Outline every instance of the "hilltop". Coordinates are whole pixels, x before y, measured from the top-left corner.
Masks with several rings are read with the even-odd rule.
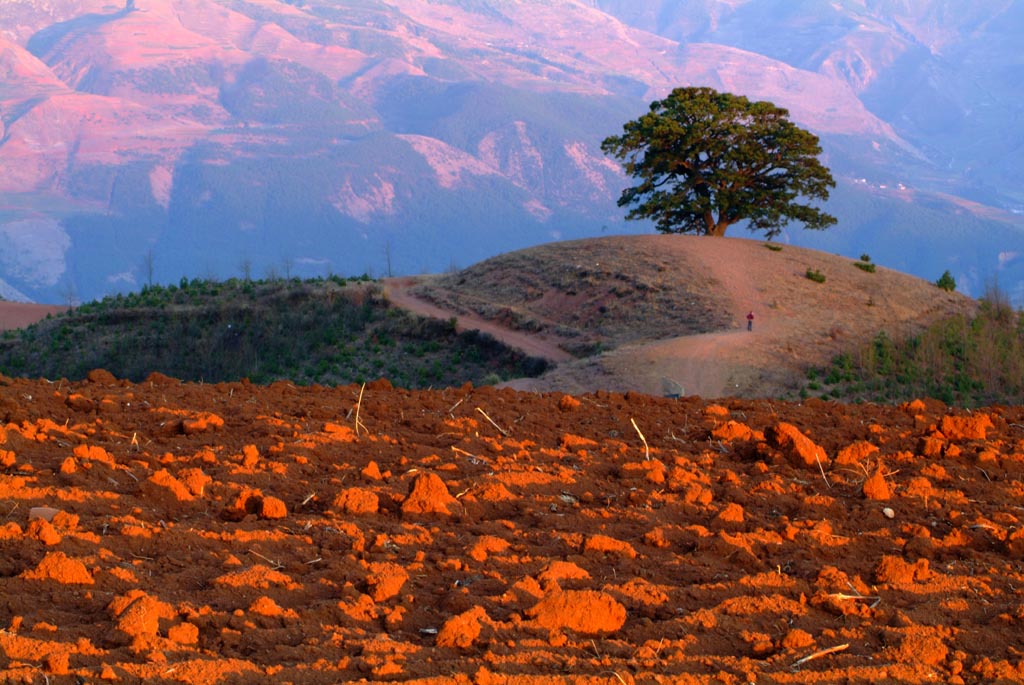
[[[513,388],[577,393],[598,390],[637,391],[652,394],[694,394],[702,396],[794,397],[805,384],[808,368],[827,365],[833,357],[871,340],[881,331],[896,339],[919,333],[934,323],[954,315],[976,313],[979,303],[961,294],[941,290],[930,282],[876,265],[807,249],[746,239],[659,235],[655,236],[620,236],[549,244],[495,257],[456,273],[420,278],[415,285],[397,284],[398,288],[451,313],[485,320],[497,329],[542,341],[566,354],[554,369],[537,378],[511,382]],[[754,331],[747,332],[745,317],[749,310],[755,313]],[[808,270],[823,275],[824,283],[807,278]],[[417,308],[417,300],[403,299],[402,305]]]

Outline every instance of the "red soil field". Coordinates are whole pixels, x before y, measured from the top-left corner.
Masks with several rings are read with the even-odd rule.
[[[12,329],[26,327],[43,319],[48,315],[54,315],[67,310],[65,306],[15,302],[0,301],[0,332]]]
[[[185,384],[157,375],[135,386],[98,371],[81,383],[0,379],[0,683],[272,683],[411,682],[427,685],[631,685],[635,683],[1016,682],[1024,681],[1024,527],[1024,407],[995,407],[969,415],[928,400],[892,407],[740,400],[670,399],[603,392],[577,396],[470,387],[410,392],[380,382],[340,388]]]

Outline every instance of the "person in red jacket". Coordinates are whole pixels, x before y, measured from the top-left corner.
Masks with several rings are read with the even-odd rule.
[[[747,330],[752,332],[752,326],[754,318],[754,314],[751,310],[746,316],[747,320]]]

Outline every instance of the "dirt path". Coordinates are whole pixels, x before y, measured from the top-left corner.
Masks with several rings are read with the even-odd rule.
[[[734,314],[733,328],[722,332],[708,333],[620,347],[591,360],[583,360],[559,368],[540,379],[521,379],[507,384],[515,389],[540,391],[563,388],[576,392],[593,391],[598,383],[619,391],[634,390],[655,395],[698,395],[702,397],[719,397],[754,393],[768,381],[758,368],[774,349],[784,346],[782,338],[785,331],[762,274],[750,271],[749,261],[736,258],[736,243],[727,241],[708,241],[701,244],[703,262],[712,277],[720,284]],[[753,331],[747,331],[746,316],[752,310],[755,316]]]
[[[681,337],[659,342],[624,346],[601,356],[596,364],[594,360],[577,360],[559,347],[556,342],[535,334],[510,329],[472,314],[457,314],[412,294],[411,289],[422,277],[393,278],[384,280],[386,297],[394,304],[420,315],[445,319],[456,316],[458,330],[478,329],[528,354],[560,363],[560,367],[543,379],[518,379],[505,385],[516,389],[542,391],[554,388],[581,392],[595,389],[595,382],[622,390],[635,389],[655,395],[676,394],[695,394],[708,397],[728,395],[746,379],[737,373],[733,360],[758,353],[752,349],[774,339],[777,323],[770,313],[764,295],[742,263],[736,260],[730,243],[714,244],[718,251],[709,260],[711,275],[720,282],[728,285],[727,291],[736,313],[735,329],[723,332]],[[749,310],[755,312],[756,337],[746,330],[746,314]],[[614,378],[630,379],[628,383],[616,386]]]
[[[656,370],[659,379],[647,378],[646,392],[656,392],[655,385],[660,386],[664,394],[690,394],[705,397],[718,397],[733,394],[750,380],[741,373],[745,359],[763,355],[766,348],[776,341],[779,328],[777,318],[773,316],[763,290],[758,288],[750,271],[742,261],[736,259],[733,245],[723,241],[709,242],[712,252],[706,256],[706,264],[715,280],[726,285],[724,289],[732,303],[732,310],[736,312],[734,328],[728,331],[675,338],[621,351],[622,367],[633,366],[634,374],[646,367]],[[746,312],[754,312],[754,330],[747,331]]]
[[[531,356],[543,358],[557,363],[571,360],[572,356],[563,350],[555,343],[542,336],[513,330],[486,320],[473,314],[459,313],[444,309],[412,294],[411,288],[419,282],[420,277],[403,277],[383,279],[385,297],[393,304],[422,316],[443,319],[456,318],[456,330],[479,330],[490,335],[504,343]]]

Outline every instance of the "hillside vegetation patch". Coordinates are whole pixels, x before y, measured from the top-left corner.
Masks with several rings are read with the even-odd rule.
[[[251,281],[234,279],[223,282],[184,278],[178,286],[158,286],[89,303],[25,329],[6,332],[0,342],[0,373],[15,376],[81,379],[92,369],[103,368],[122,378],[139,382],[155,371],[184,380],[215,382],[246,378],[259,383],[287,380],[301,384],[337,385],[386,378],[399,387],[417,388],[497,382],[506,378],[537,375],[547,368],[546,362],[525,356],[476,331],[457,333],[451,321],[421,318],[388,305],[377,282],[332,277],[328,279]]]
[[[828,367],[811,370],[808,389],[823,397],[847,401],[904,402],[919,397],[932,397],[951,405],[973,407],[995,404],[1024,404],[1024,314],[1013,309],[1003,294],[991,289],[983,300],[976,316],[957,314],[934,323],[919,334],[903,338],[894,337],[881,330],[872,341],[836,356]]]

